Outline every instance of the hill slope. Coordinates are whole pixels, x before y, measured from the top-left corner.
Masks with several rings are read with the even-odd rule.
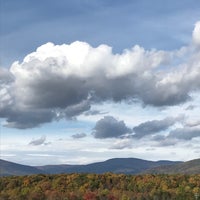
[[[4,176],[17,175],[22,175],[39,174],[44,173],[44,172],[34,167],[23,165],[7,161],[0,159],[0,176]]]
[[[150,169],[146,171],[146,173],[163,174],[179,174],[177,173],[184,174],[200,174],[200,159],[196,159],[194,160],[189,161],[182,163],[181,163],[174,165],[162,166]]]

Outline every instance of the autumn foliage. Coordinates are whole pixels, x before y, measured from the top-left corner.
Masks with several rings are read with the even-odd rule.
[[[130,175],[106,173],[107,174],[76,174],[44,175],[17,176],[7,177],[0,177],[0,200],[189,200],[200,199],[200,175]]]

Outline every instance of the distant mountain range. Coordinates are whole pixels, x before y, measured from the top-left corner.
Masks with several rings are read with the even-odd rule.
[[[34,166],[36,167],[18,164],[3,160],[0,159],[0,176],[19,175],[42,174],[49,174],[72,173],[95,173],[99,174],[109,172],[115,173],[134,174],[150,173],[157,174],[170,173],[168,174],[178,173],[191,174],[200,173],[200,159],[188,161],[189,162],[169,161],[151,161],[134,158],[113,158],[103,162],[99,162],[85,165],[56,165]]]
[[[75,173],[73,172],[82,173],[103,173],[110,172],[115,173],[136,174],[140,173],[148,169],[164,165],[169,165],[178,163],[180,162],[164,161],[155,161],[157,162],[133,158],[112,158],[114,159],[110,159],[103,162],[99,162],[85,165],[51,165],[36,167],[39,169],[52,174],[61,173]]]

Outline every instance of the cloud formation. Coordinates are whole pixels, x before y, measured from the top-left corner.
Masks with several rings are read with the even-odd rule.
[[[84,113],[86,116],[95,115],[101,115],[108,114],[108,112],[97,110],[90,110]]]
[[[40,145],[45,144],[46,138],[46,136],[42,136],[42,137],[38,139],[34,139],[28,144],[31,145],[37,146]]]
[[[200,140],[200,128],[197,124],[197,126],[184,126],[180,128],[176,128],[172,130],[166,134],[159,135],[155,135],[151,138],[152,140],[157,142],[158,146],[162,146],[162,147],[166,146],[170,146],[175,145],[179,142],[182,141],[189,141],[193,139],[194,138],[199,138]]]
[[[105,117],[96,122],[96,124],[94,128],[92,129],[94,130],[93,133],[92,133],[95,138],[103,139],[106,138],[116,138],[132,132],[131,129],[130,129],[125,125],[124,121],[119,121],[113,117],[111,116],[105,116]]]
[[[193,120],[191,121],[187,121],[185,124],[186,126],[191,127],[200,126],[200,120]]]
[[[133,141],[129,139],[120,139],[119,141],[113,142],[115,143],[111,145],[110,149],[120,149],[118,150],[128,148],[132,148],[132,145]]]
[[[149,121],[142,123],[137,126],[133,128],[134,133],[133,137],[139,139],[148,135],[149,135],[161,132],[166,130],[173,125],[179,121],[182,120],[182,117],[172,118],[174,117],[169,117],[162,120],[155,120]]]
[[[38,126],[45,123],[64,118],[69,119],[73,119],[77,116],[90,110],[92,104],[110,100],[110,101],[119,102],[129,100],[136,100],[141,102],[145,105],[158,106],[166,106],[177,105],[185,102],[191,98],[190,94],[194,91],[200,91],[200,59],[199,36],[200,22],[197,22],[193,32],[193,45],[173,51],[151,50],[147,50],[137,45],[130,49],[126,49],[120,54],[114,54],[111,47],[105,45],[101,45],[95,48],[84,42],[77,41],[70,44],[56,45],[52,43],[48,43],[41,46],[34,52],[26,56],[22,63],[14,62],[9,70],[0,68],[0,117],[5,118],[7,122],[6,126],[18,128],[30,128]]]
[[[78,139],[83,138],[87,136],[85,133],[76,133],[78,134],[73,134],[72,137],[74,139]]]
[[[172,138],[184,140],[191,140],[191,139],[196,137],[200,137],[200,127],[185,127],[183,128],[179,128],[172,131],[170,133],[168,136],[168,138]]]

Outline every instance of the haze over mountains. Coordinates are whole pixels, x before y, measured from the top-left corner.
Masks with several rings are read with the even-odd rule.
[[[84,165],[57,165],[35,166],[36,167],[18,164],[3,160],[0,159],[0,176],[20,175],[41,174],[49,174],[72,173],[95,173],[99,174],[109,172],[115,173],[134,174],[146,173],[161,174],[167,174],[165,173],[172,174],[178,173],[189,174],[195,174],[200,173],[200,159],[192,160],[187,162],[171,161],[151,161],[134,158],[114,158],[105,161]]]

